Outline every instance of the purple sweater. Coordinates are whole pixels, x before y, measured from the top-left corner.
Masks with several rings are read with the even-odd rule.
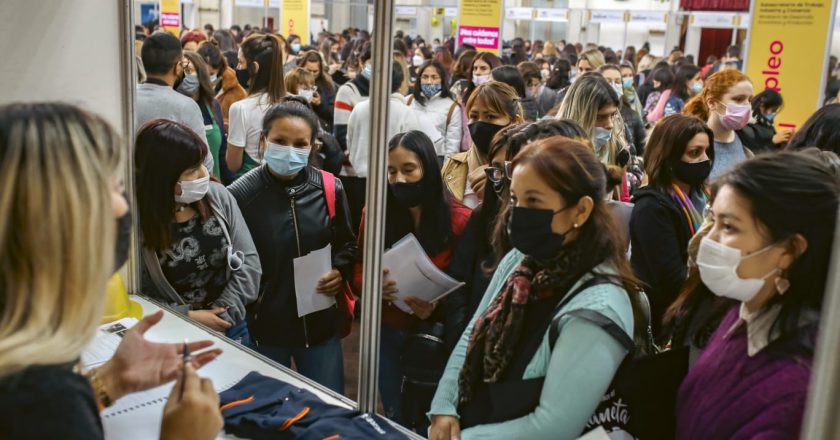
[[[739,318],[739,306],[734,306],[725,317],[702,354],[687,375],[679,391],[677,403],[677,439],[794,439],[799,437],[813,360],[781,356],[764,349],[751,358],[747,356],[747,339],[745,327],[741,327],[726,338],[726,334]]]

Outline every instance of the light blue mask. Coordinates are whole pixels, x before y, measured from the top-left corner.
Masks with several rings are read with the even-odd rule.
[[[362,72],[362,75],[369,80],[371,80],[373,71],[372,66],[368,64],[364,68]]]
[[[421,91],[425,96],[430,98],[438,93],[442,90],[442,84],[421,84]]]
[[[775,118],[777,115],[778,114],[774,112],[772,113],[768,113],[765,117],[769,122],[773,122]]]
[[[596,154],[600,154],[606,144],[611,140],[612,136],[612,131],[599,127],[595,127],[592,140],[595,150]]]
[[[266,148],[264,153],[263,162],[267,164],[271,171],[281,176],[293,176],[299,173],[307,165],[311,151],[311,147],[301,148],[296,148],[268,142],[266,142]]]
[[[301,44],[297,43],[293,43],[292,45],[291,43],[291,48],[294,53],[298,53],[301,49]]]
[[[633,77],[623,78],[623,87],[625,90],[629,90],[633,88],[634,82]]]
[[[217,75],[210,75],[210,78],[211,82],[215,83],[217,80],[218,79]]]
[[[699,83],[700,82],[695,82],[692,86],[692,90],[694,94],[699,94],[703,89],[703,84]]]

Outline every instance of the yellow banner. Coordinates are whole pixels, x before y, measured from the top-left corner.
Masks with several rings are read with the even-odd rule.
[[[501,24],[503,0],[459,0],[459,11],[460,15],[458,32],[457,45],[470,44],[474,46],[480,51],[492,52],[498,55],[501,47]]]
[[[793,2],[789,0],[754,0],[750,31],[747,73],[755,85],[756,94],[766,89],[778,91],[784,98],[784,107],[775,120],[778,129],[798,129],[820,105],[822,98],[821,80],[827,69],[827,46],[831,40],[830,18],[834,13],[833,0],[809,0],[805,2]]]
[[[180,5],[180,0],[160,0],[159,8],[160,14],[160,27],[167,32],[171,33],[177,37],[180,37],[181,26]]]
[[[282,0],[280,8],[280,17],[279,32],[286,37],[293,34],[300,37],[302,45],[309,45],[310,0]]]

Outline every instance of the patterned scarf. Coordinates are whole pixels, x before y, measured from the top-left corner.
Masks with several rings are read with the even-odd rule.
[[[459,376],[459,406],[462,408],[472,400],[476,387],[480,382],[495,383],[502,379],[512,360],[513,353],[523,337],[522,330],[526,317],[526,306],[530,303],[559,295],[565,295],[582,274],[579,269],[582,253],[579,245],[574,242],[561,248],[560,254],[551,260],[539,262],[527,256],[509,277],[503,291],[497,295],[477,320],[470,336],[465,361]]]

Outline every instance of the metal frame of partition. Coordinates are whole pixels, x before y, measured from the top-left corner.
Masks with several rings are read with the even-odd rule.
[[[123,124],[123,144],[126,152],[125,157],[125,166],[124,182],[126,194],[130,207],[137,207],[135,194],[134,163],[135,113],[135,93],[137,78],[137,65],[134,53],[134,25],[135,19],[134,0],[122,0],[120,4],[121,12],[119,20],[121,33],[125,41],[121,44],[120,57],[120,66],[123,78],[122,89],[124,104],[122,112]],[[136,226],[131,236],[130,247],[130,257],[128,263],[126,281],[128,292],[136,295],[140,290],[140,272],[139,233]],[[139,225],[137,209],[129,209],[133,225]]]

